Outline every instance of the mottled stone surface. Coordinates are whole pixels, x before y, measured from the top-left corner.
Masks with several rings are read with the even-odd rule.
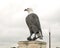
[[[19,41],[18,44],[18,48],[46,48],[46,42],[40,41]]]

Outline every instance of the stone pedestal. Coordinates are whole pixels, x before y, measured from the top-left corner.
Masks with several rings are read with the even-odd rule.
[[[18,48],[46,48],[46,42],[38,41],[19,41],[18,44]]]

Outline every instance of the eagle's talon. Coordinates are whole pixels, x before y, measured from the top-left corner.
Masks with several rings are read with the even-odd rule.
[[[29,37],[26,39],[30,41],[33,40]]]
[[[44,39],[42,38],[44,37],[40,36],[37,38]]]
[[[34,37],[33,40],[36,40],[38,38]]]

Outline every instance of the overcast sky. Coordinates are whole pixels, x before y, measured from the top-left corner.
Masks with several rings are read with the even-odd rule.
[[[17,46],[17,42],[20,41],[26,41],[26,39],[29,35],[29,30],[26,24],[25,19],[28,14],[27,12],[24,12],[24,9],[29,7],[33,9],[34,11],[38,16],[40,20],[41,26],[43,33],[44,38],[43,41],[47,42],[47,48],[48,48],[48,38],[49,34],[48,36],[49,31],[49,27],[50,29],[52,40],[52,48],[56,48],[57,45],[59,48],[60,44],[60,37],[59,39],[60,35],[60,0],[0,0],[0,48],[9,48],[13,46]]]

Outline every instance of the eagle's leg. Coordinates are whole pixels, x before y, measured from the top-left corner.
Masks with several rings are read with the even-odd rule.
[[[33,39],[32,38],[33,41],[37,39],[36,37],[36,33]]]
[[[43,39],[43,37],[42,32],[41,32],[37,33],[38,38],[37,36],[37,38]]]
[[[36,40],[38,38],[36,36],[38,32],[36,32],[34,36],[33,40]]]
[[[41,38],[40,34],[38,33],[40,32],[36,32],[34,37],[33,40],[36,40],[37,38]],[[38,35],[38,37],[35,36]]]
[[[27,39],[27,40],[32,41],[32,38],[31,37],[33,33],[34,32],[30,31],[30,35]]]

